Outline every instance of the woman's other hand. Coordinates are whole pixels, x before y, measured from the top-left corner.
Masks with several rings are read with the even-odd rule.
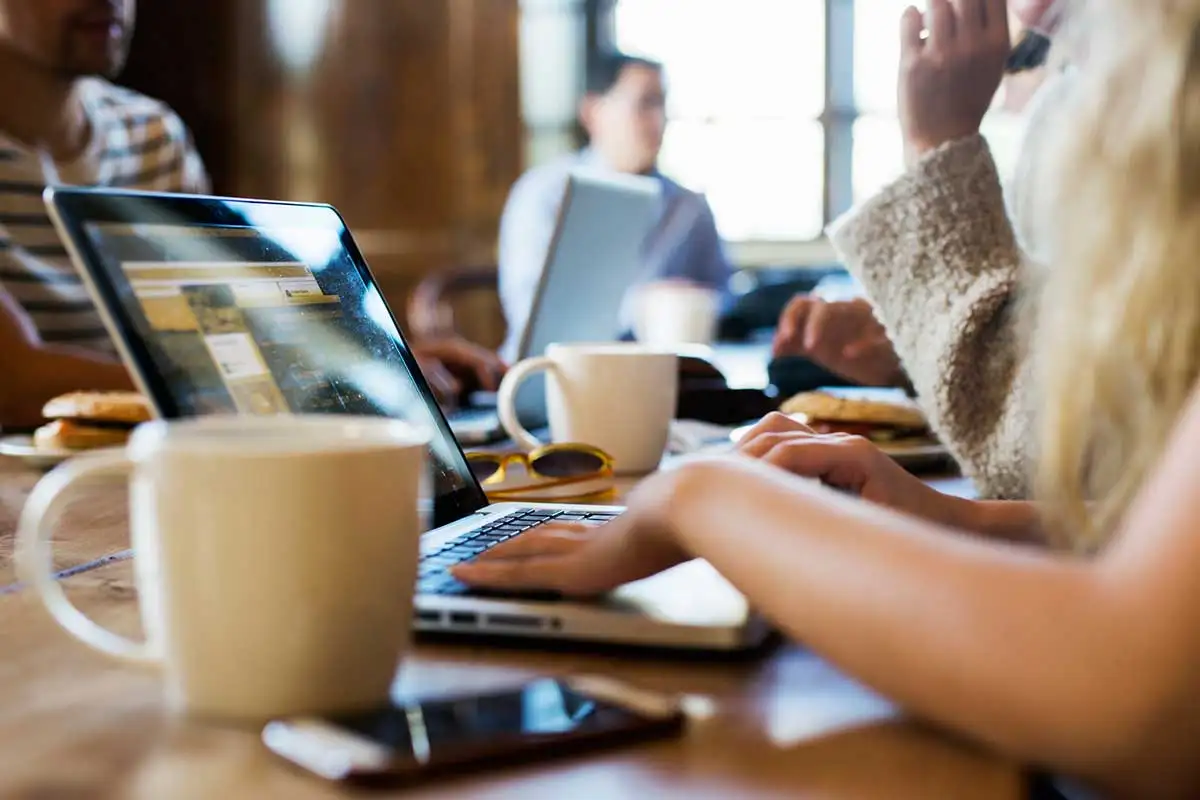
[[[765,418],[747,433],[739,443],[738,453],[759,460],[798,476],[818,480],[826,485],[858,496],[865,500],[940,524],[955,527],[965,527],[965,501],[937,491],[903,469],[873,443],[862,437],[839,434],[820,435],[785,414],[775,413]]]

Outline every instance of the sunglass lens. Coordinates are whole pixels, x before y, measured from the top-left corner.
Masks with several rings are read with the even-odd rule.
[[[598,472],[605,466],[604,460],[596,454],[582,451],[564,450],[557,450],[538,457],[532,465],[535,470],[543,476],[555,478],[566,478],[580,476]]]
[[[478,481],[483,482],[495,475],[500,470],[500,461],[493,459],[482,459],[472,458],[468,460],[470,469],[474,477]]]

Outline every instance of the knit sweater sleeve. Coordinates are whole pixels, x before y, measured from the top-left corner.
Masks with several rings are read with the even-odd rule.
[[[978,136],[944,145],[871,200],[844,216],[829,231],[834,244],[867,293],[889,334],[935,431],[987,498],[1024,498],[1029,496],[1029,465],[1034,435],[1029,412],[1030,368],[1018,325],[1017,298],[1026,260],[1019,248],[1007,213],[997,168],[984,139]]]

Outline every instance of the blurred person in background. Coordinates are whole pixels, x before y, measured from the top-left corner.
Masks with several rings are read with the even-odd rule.
[[[501,223],[499,249],[500,294],[508,327],[508,337],[501,352],[512,359],[527,321],[546,258],[569,175],[576,169],[651,176],[662,186],[663,211],[644,248],[645,272],[648,281],[679,280],[726,293],[731,269],[707,199],[664,176],[657,167],[666,128],[666,84],[661,63],[618,53],[598,55],[588,67],[587,89],[578,114],[591,143],[585,150],[527,172],[512,188]]]
[[[50,397],[74,389],[131,389],[131,382],[84,287],[46,215],[41,196],[45,186],[56,182],[164,191],[203,192],[209,187],[204,168],[179,117],[162,103],[109,83],[125,64],[134,27],[134,0],[0,0],[0,185],[0,426],[39,425],[42,405]]]
[[[182,119],[165,104],[110,82],[125,65],[135,26],[136,0],[0,0],[0,426],[21,428],[39,425],[45,400],[70,390],[131,390],[131,380],[43,208],[42,191],[54,183],[188,193],[207,193],[210,183]],[[504,368],[495,355],[458,339],[415,344],[414,348],[434,388],[445,399],[453,398],[465,380],[493,390]]]

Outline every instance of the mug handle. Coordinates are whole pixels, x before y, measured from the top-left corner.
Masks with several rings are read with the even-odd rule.
[[[502,427],[510,438],[527,451],[535,450],[544,444],[529,432],[519,421],[515,405],[515,398],[520,385],[535,373],[555,369],[556,363],[550,357],[538,357],[521,361],[505,375],[498,390],[497,401],[498,413]]]
[[[58,467],[38,482],[31,493],[20,516],[15,555],[18,577],[35,589],[49,612],[66,631],[89,646],[119,660],[141,664],[157,664],[162,660],[147,642],[136,642],[113,633],[90,619],[71,603],[53,573],[51,534],[66,508],[73,490],[82,482],[110,476],[128,477],[133,465],[122,449],[79,456]]]

